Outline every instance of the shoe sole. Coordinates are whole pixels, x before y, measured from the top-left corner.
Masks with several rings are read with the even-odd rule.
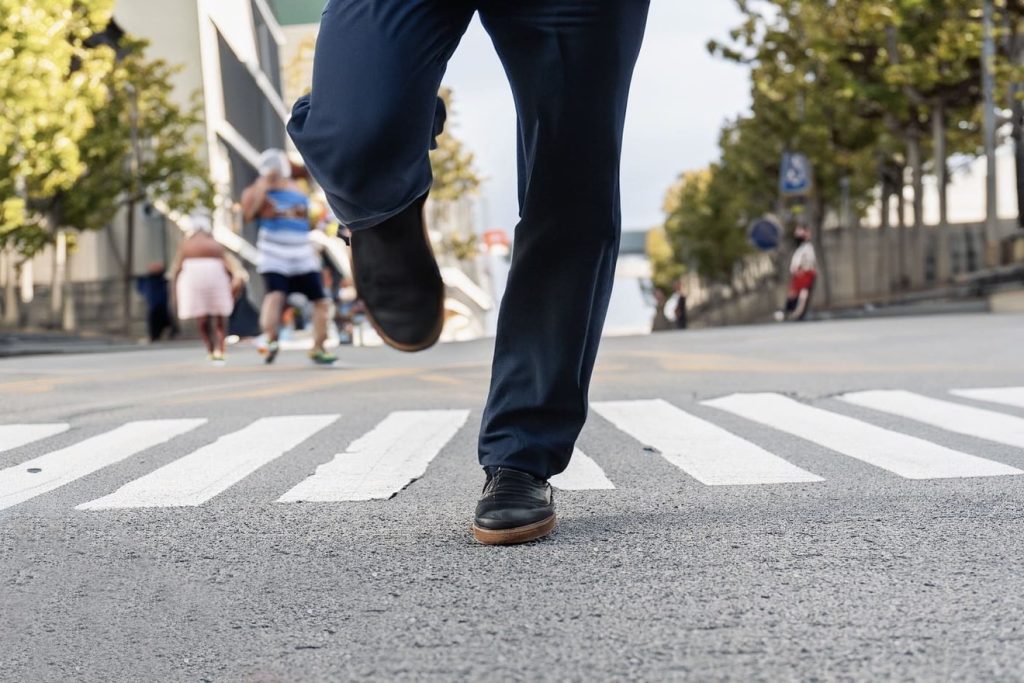
[[[367,304],[365,314],[367,319],[375,331],[385,344],[396,350],[407,353],[414,353],[429,349],[437,343],[443,331],[445,316],[445,308],[444,304],[446,296],[442,280],[442,287],[440,301],[440,309],[441,313],[431,334],[423,341],[415,344],[406,344],[398,342],[385,333],[374,317],[371,309]],[[431,244],[425,215],[426,199],[421,208],[421,223],[423,227],[424,238],[431,254],[436,264],[436,255]],[[357,268],[353,254],[351,263],[353,282],[358,283]]]
[[[474,524],[472,528],[475,540],[482,544],[489,545],[513,545],[527,543],[545,537],[553,531],[556,525],[556,516],[552,515],[548,518],[539,522],[517,528],[496,530],[482,528]]]

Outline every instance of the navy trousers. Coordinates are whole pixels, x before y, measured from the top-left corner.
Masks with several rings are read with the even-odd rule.
[[[398,213],[428,191],[432,182],[428,151],[445,118],[436,96],[447,65],[475,11],[490,35],[511,85],[518,117],[518,139],[520,222],[515,230],[510,275],[500,312],[489,397],[483,417],[479,443],[480,464],[518,469],[545,479],[564,470],[587,415],[587,395],[613,283],[620,232],[619,169],[623,127],[629,86],[645,28],[649,0],[329,0],[316,50],[312,93],[296,103],[288,131],[340,220],[354,230],[370,229]]]

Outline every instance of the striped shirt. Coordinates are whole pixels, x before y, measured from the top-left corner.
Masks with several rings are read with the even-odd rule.
[[[291,189],[276,189],[268,192],[258,218],[259,232],[257,246],[259,253],[259,273],[277,273],[287,276],[291,276],[320,271],[320,259],[309,237],[309,200],[303,193]]]

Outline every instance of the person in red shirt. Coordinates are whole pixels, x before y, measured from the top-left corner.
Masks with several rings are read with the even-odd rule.
[[[797,246],[792,258],[790,268],[791,277],[783,319],[791,321],[801,321],[806,319],[809,310],[814,287],[818,273],[816,253],[812,243],[809,231],[801,227],[795,231],[794,236]]]

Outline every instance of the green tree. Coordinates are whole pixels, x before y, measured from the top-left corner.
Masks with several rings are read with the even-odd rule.
[[[741,147],[744,154],[757,155],[757,147],[800,152],[808,156],[814,168],[814,190],[801,211],[820,237],[826,215],[837,213],[844,222],[853,222],[873,200],[881,177],[885,206],[894,192],[902,199],[904,168],[911,167],[918,225],[921,221],[926,153],[934,148],[936,160],[931,165],[945,185],[945,158],[954,152],[976,152],[980,42],[976,11],[960,0],[736,0],[744,19],[725,42],[711,41],[711,52],[751,67],[752,115],[760,134]]]
[[[442,88],[439,95],[445,103],[449,115],[449,119],[444,131],[436,138],[437,148],[431,151],[430,158],[434,181],[431,191],[431,198],[440,202],[453,202],[477,192],[482,181],[475,167],[475,155],[467,149],[462,141],[455,137],[451,130],[454,126],[453,94],[450,88]]]
[[[713,282],[730,285],[735,267],[749,252],[745,228],[738,205],[733,201],[731,187],[720,165],[715,164],[704,170],[684,173],[667,194],[665,204],[666,217],[664,231],[680,263],[690,265],[702,277]]]
[[[102,107],[106,97],[104,81],[114,65],[112,50],[87,48],[86,41],[110,21],[112,0],[0,0],[0,16],[5,17],[0,27],[0,247],[20,266],[52,239],[53,227],[48,216],[32,207],[38,198],[50,196],[69,187],[85,168],[78,144],[93,126],[94,112]],[[9,323],[16,319],[13,281],[8,281],[5,316]]]
[[[95,115],[95,124],[80,142],[80,154],[87,168],[69,189],[53,196],[49,205],[57,224],[79,230],[99,230],[107,226],[121,210],[125,211],[127,231],[121,263],[123,275],[123,324],[130,325],[130,305],[134,268],[135,208],[142,204],[159,205],[161,209],[185,213],[200,207],[213,208],[213,189],[201,150],[203,141],[198,127],[202,121],[202,105],[197,93],[188,107],[183,108],[173,98],[173,76],[180,69],[160,60],[147,59],[145,41],[125,37],[119,42],[117,64],[106,80],[107,102]]]
[[[202,122],[202,105],[197,93],[189,106],[183,108],[172,98],[173,88],[172,78],[180,69],[160,60],[151,60],[146,57],[147,42],[126,38],[120,43],[118,64],[107,80],[108,101],[95,115],[95,124],[81,140],[81,155],[87,166],[70,189],[55,196],[53,206],[63,225],[80,230],[96,230],[106,227],[120,210],[132,204],[157,202],[171,210],[186,213],[200,207],[212,208],[213,192],[202,150],[203,141],[199,127]]]
[[[453,132],[453,97],[450,88],[442,88],[439,94],[445,104],[449,117],[445,129],[436,139],[437,147],[429,153],[434,181],[431,191],[431,208],[430,225],[440,232],[440,248],[442,255],[452,257],[458,264],[470,261],[478,252],[478,237],[463,226],[456,225],[454,212],[461,200],[477,193],[482,182],[475,165],[475,156]]]
[[[676,253],[663,226],[649,230],[646,237],[646,253],[651,264],[653,273],[653,285],[667,295],[673,290],[677,281],[685,272],[685,268]]]

